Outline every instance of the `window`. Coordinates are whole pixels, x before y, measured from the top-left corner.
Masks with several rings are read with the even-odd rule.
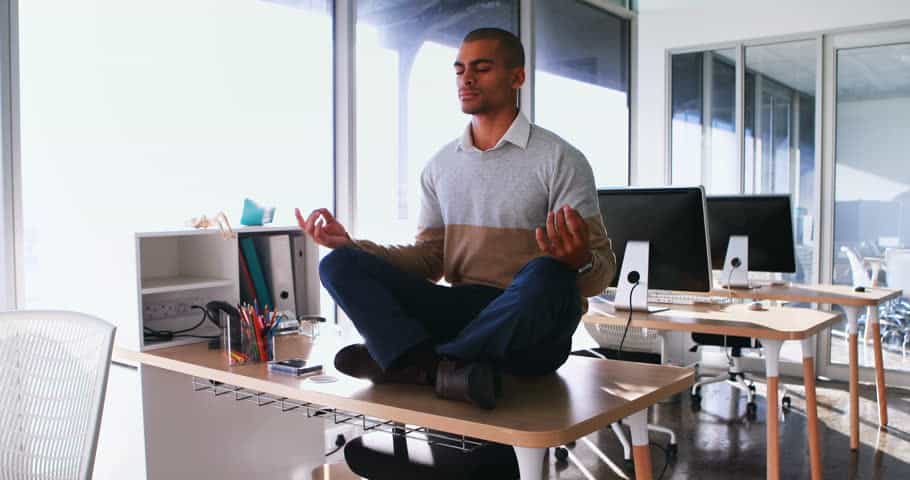
[[[671,133],[672,183],[676,185],[704,185],[708,194],[738,193],[740,189],[740,177],[735,126],[735,49],[724,49],[714,51],[679,54],[672,57]]]
[[[452,65],[463,37],[474,28],[497,27],[518,34],[518,0],[499,0],[487,1],[465,0],[424,4],[417,2],[373,1],[360,0],[357,5],[356,56],[357,117],[356,121],[357,223],[354,230],[357,236],[385,243],[412,243],[414,238],[419,201],[417,187],[420,173],[427,162],[441,147],[460,136],[471,118],[460,111]]]
[[[538,0],[534,3],[536,64],[534,83],[534,122],[556,133],[584,153],[592,167],[598,187],[628,185],[629,170],[629,22],[578,0],[558,3],[544,0]]]
[[[293,208],[310,209],[332,203],[332,4],[326,0],[296,2],[221,0],[134,2],[99,0],[68,2],[20,1],[21,136],[25,299],[21,307],[81,309],[106,317],[98,298],[117,303],[135,297],[132,232],[181,227],[191,217],[224,211],[237,226],[244,196],[277,207],[276,224],[294,224]],[[123,279],[123,292],[91,292],[92,279],[103,275]]]
[[[815,157],[816,40],[809,40],[744,47],[743,116],[743,143],[738,142],[736,130],[736,48],[675,54],[671,58],[671,161],[672,183],[680,185],[703,184],[708,194],[790,193],[793,204],[797,270],[788,280],[810,284],[815,279],[816,227],[818,220]]]

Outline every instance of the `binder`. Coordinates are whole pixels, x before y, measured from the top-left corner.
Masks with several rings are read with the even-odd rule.
[[[248,269],[253,281],[257,299],[259,304],[262,308],[272,305],[272,298],[266,282],[262,266],[256,248],[253,238],[247,236],[240,239],[240,245],[247,264]]]
[[[298,312],[297,305],[297,292],[295,288],[295,281],[292,262],[292,250],[290,236],[286,234],[259,236],[256,243],[260,254],[266,281],[272,294],[273,307],[276,312],[290,315],[295,318],[297,314],[305,312]]]
[[[241,302],[244,303],[253,304],[253,300],[257,298],[256,291],[247,264],[244,254],[243,254],[242,249],[239,253],[240,273],[240,288]]]
[[[305,235],[291,235],[291,242],[293,253],[293,271],[296,305],[296,314],[301,315],[320,315],[319,301],[321,293],[318,273],[319,253],[317,245]]]

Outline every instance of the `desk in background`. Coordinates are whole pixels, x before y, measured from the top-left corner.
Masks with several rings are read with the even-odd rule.
[[[803,285],[793,284],[781,286],[763,286],[752,289],[714,290],[711,295],[730,295],[734,298],[839,305],[844,309],[848,325],[849,348],[850,430],[850,446],[852,451],[859,448],[859,404],[858,381],[859,362],[857,343],[857,324],[861,309],[865,308],[867,313],[868,332],[872,335],[875,364],[877,397],[879,409],[879,423],[882,428],[888,425],[887,406],[887,397],[881,340],[878,306],[884,302],[898,298],[902,295],[901,290],[869,287],[863,292],[855,292],[852,286],[836,285]]]
[[[779,411],[778,399],[779,377],[779,355],[783,341],[798,340],[802,342],[804,379],[806,394],[806,405],[811,471],[813,480],[819,480],[822,475],[820,444],[818,434],[817,408],[815,396],[814,347],[812,340],[818,332],[833,325],[839,318],[839,314],[798,308],[772,307],[764,311],[752,311],[745,305],[694,305],[690,306],[672,305],[670,310],[651,314],[636,312],[632,314],[631,327],[748,337],[761,339],[765,354],[767,386],[767,479],[780,479],[779,456]],[[584,315],[583,321],[591,324],[625,325],[630,312],[620,311],[613,314],[600,313]]]

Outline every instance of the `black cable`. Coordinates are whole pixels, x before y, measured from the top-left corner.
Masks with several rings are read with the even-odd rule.
[[[637,282],[635,282],[632,287],[630,291],[629,300],[629,312],[627,321],[624,329],[622,338],[618,348],[617,359],[621,360],[622,353],[622,349],[629,327],[631,323],[633,314],[632,301],[632,297],[635,289],[640,284]]]
[[[156,330],[143,325],[145,339],[160,340],[168,341],[174,338],[183,337],[210,339],[220,338],[220,335],[195,335],[186,333],[197,329],[203,325],[207,319],[211,320],[210,314],[204,307],[197,305],[191,305],[191,309],[198,309],[202,311],[203,315],[200,321],[193,326],[189,328],[174,331],[168,330]]]
[[[651,443],[649,444],[655,446],[665,453],[665,463],[664,467],[661,472],[661,473],[657,478],[657,480],[662,480],[662,479],[668,468],[670,461],[670,457],[669,450],[664,448],[664,447],[657,443]]]
[[[341,444],[343,445],[338,446],[334,449],[330,451],[325,454],[326,457],[330,456],[343,448],[345,444]]]

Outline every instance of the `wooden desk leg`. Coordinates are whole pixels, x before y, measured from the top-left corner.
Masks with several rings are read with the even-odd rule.
[[[767,386],[767,398],[766,441],[767,445],[766,462],[766,478],[770,480],[779,480],[780,476],[779,433],[779,417],[780,413],[778,400],[779,392],[779,359],[782,341],[778,340],[769,340],[761,339],[765,354]]]
[[[631,431],[635,476],[636,480],[652,480],[652,468],[649,444],[647,422],[647,408],[635,413],[626,419]]]
[[[803,364],[804,386],[805,386],[806,410],[808,430],[808,439],[810,455],[811,476],[812,480],[821,480],[822,476],[822,468],[820,452],[820,442],[818,428],[815,373],[814,358],[815,349],[813,340],[816,336],[814,335],[802,340]]]
[[[884,428],[888,425],[887,402],[887,393],[885,381],[885,371],[883,363],[880,328],[878,313],[878,306],[867,306],[867,322],[871,328],[871,333],[873,337],[873,344],[876,375],[876,382],[877,398],[879,410],[879,422],[880,428]]]
[[[858,346],[858,319],[860,312],[859,307],[847,306],[843,306],[847,321],[847,330],[849,341],[848,345],[849,359],[849,376],[848,380],[849,388],[849,408],[850,430],[850,449],[856,451],[859,446],[859,403],[858,380],[859,365]]]
[[[530,448],[514,446],[513,448],[515,452],[519,466],[520,480],[542,480],[544,473],[544,459],[548,450],[547,448]]]

